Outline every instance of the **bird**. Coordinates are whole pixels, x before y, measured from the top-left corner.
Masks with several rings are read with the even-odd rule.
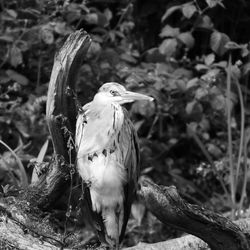
[[[129,91],[119,83],[113,82],[109,82],[103,84],[95,95],[92,101],[83,106],[77,117],[75,138],[76,154],[76,168],[86,187],[84,193],[93,223],[101,243],[114,249],[118,249],[124,236],[131,209],[132,202],[136,192],[140,170],[139,163],[139,145],[137,133],[129,117],[128,112],[122,105],[126,103],[143,100],[149,101],[153,101],[152,97],[142,94]]]

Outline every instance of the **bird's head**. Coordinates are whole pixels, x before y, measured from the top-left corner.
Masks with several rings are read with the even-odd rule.
[[[102,104],[104,104],[112,102],[117,103],[121,105],[125,103],[134,102],[132,101],[142,100],[153,101],[153,98],[149,96],[142,94],[129,91],[128,91],[121,85],[115,82],[109,82],[104,84],[100,87],[100,88],[97,94],[95,95],[94,100]]]

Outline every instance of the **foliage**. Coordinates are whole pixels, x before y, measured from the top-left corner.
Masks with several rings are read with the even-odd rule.
[[[0,111],[0,139],[12,148],[25,165],[28,175],[31,176],[32,168],[26,168],[31,162],[50,159],[52,152],[51,145],[47,143],[48,135],[45,119],[46,93],[55,52],[69,34],[75,30],[83,28],[89,32],[93,41],[87,57],[82,66],[77,85],[77,95],[82,104],[91,100],[101,82],[114,81],[120,82],[132,90],[143,92],[156,98],[154,103],[135,103],[129,106],[131,116],[141,139],[142,173],[165,185],[176,185],[185,198],[192,202],[206,205],[215,210],[222,211],[233,209],[240,211],[250,204],[245,192],[249,192],[247,151],[249,139],[249,95],[248,77],[250,69],[249,58],[249,40],[248,25],[250,4],[245,1],[234,1],[210,0],[198,1],[172,0],[167,3],[163,0],[112,1],[108,0],[100,1],[52,1],[10,0],[1,2],[0,24]],[[0,163],[0,171],[11,169],[10,173],[19,171],[5,147],[0,146],[1,156],[5,163]],[[20,185],[16,181],[10,181],[10,175],[5,174],[0,184]],[[143,208],[134,213],[135,220],[140,220]],[[139,239],[137,226],[134,236]]]

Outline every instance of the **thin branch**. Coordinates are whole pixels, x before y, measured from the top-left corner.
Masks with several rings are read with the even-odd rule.
[[[21,183],[23,187],[24,188],[28,186],[28,178],[24,167],[20,159],[17,155],[6,143],[1,140],[0,139],[0,143],[8,149],[15,158],[16,158],[17,164],[19,167],[21,174]]]
[[[240,137],[240,141],[238,157],[236,172],[236,185],[238,182],[238,180],[240,168],[242,154],[243,150],[244,136],[245,128],[244,130],[245,124],[245,111],[243,97],[240,85],[237,79],[235,79],[235,83],[237,87],[239,96],[241,111],[241,120]],[[247,174],[246,172],[245,174]]]
[[[235,171],[233,161],[232,139],[231,119],[231,74],[232,76],[231,71],[232,64],[231,53],[229,56],[227,74],[227,89],[226,93],[227,97],[226,96],[227,115],[227,120],[228,140],[228,154],[229,158],[230,176],[231,198],[232,203],[233,207],[232,212],[232,218],[234,218],[235,200]]]

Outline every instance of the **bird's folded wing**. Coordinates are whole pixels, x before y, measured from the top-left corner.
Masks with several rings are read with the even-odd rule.
[[[124,187],[124,221],[122,231],[120,237],[120,241],[123,237],[125,232],[127,222],[130,214],[131,206],[134,198],[140,171],[139,160],[140,160],[139,153],[139,144],[138,146],[139,141],[134,127],[128,116],[127,112],[124,108],[124,121],[123,125],[121,129],[121,135],[120,144],[127,148],[122,151],[126,152],[124,166],[127,172],[127,181]]]

